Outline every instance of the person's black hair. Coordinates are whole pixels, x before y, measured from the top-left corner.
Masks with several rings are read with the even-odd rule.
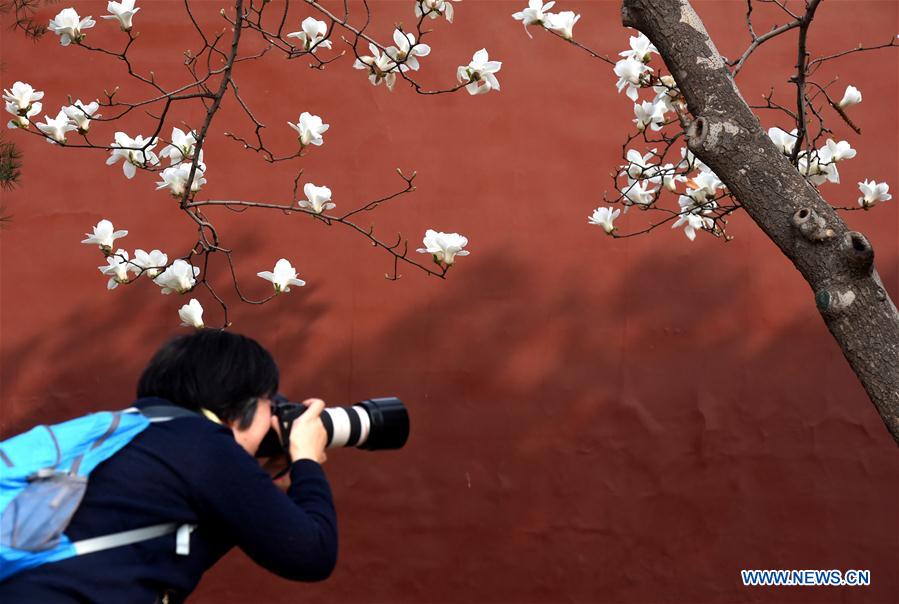
[[[137,397],[161,397],[179,406],[198,411],[205,407],[227,423],[237,420],[239,428],[244,429],[251,424],[256,410],[257,398],[269,398],[277,393],[279,378],[278,368],[269,352],[254,340],[242,335],[214,329],[201,329],[192,334],[174,338],[157,351],[144,370],[138,382]]]

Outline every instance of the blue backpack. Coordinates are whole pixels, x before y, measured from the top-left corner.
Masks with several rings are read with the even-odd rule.
[[[18,572],[46,563],[150,539],[177,531],[176,552],[185,556],[189,551],[189,538],[194,526],[168,523],[72,542],[64,533],[83,498],[91,471],[126,445],[152,423],[195,414],[181,407],[158,406],[140,410],[132,408],[123,411],[95,413],[52,426],[41,425],[0,443],[0,581]]]

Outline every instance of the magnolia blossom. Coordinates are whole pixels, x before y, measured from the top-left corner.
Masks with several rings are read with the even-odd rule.
[[[626,200],[625,213],[630,205],[634,205],[647,206],[653,202],[656,191],[656,189],[649,189],[651,183],[646,181],[636,181],[629,178],[627,186],[623,193]]]
[[[287,34],[286,38],[295,38],[299,40],[304,51],[311,51],[313,54],[319,47],[331,49],[332,45],[330,40],[325,39],[328,29],[326,23],[311,17],[307,17],[301,24],[301,30]]]
[[[33,102],[24,115],[19,115],[18,105],[7,101],[5,105],[7,111],[16,117],[8,122],[8,128],[18,128],[27,129],[29,125],[29,118],[39,114],[42,108],[42,103],[38,102]]]
[[[874,180],[870,181],[866,180],[858,183],[862,196],[858,198],[858,204],[866,210],[879,202],[884,202],[890,200],[892,195],[888,193],[889,187],[888,183],[878,183]]]
[[[111,290],[116,288],[120,284],[128,283],[128,252],[120,248],[116,253],[107,257],[107,265],[98,267],[100,273],[111,276],[107,284],[107,289]]]
[[[627,86],[626,95],[633,101],[637,101],[638,95],[638,89],[641,85],[644,74],[653,70],[644,63],[632,57],[628,57],[617,62],[614,67],[614,72],[619,78],[616,86],[619,93]]]
[[[468,66],[459,66],[457,70],[457,78],[460,83],[468,82],[466,89],[471,95],[484,94],[493,89],[500,90],[500,85],[495,75],[501,68],[502,63],[498,61],[490,61],[486,49],[483,48],[474,53],[472,60]]]
[[[157,181],[157,190],[168,188],[172,196],[177,197],[183,196],[188,186],[188,180],[191,168],[191,162],[185,162],[165,169],[161,174],[162,181]],[[196,167],[191,183],[190,189],[192,193],[196,193],[207,181],[204,176],[205,176],[206,167],[201,158]]]
[[[73,42],[78,43],[86,36],[81,31],[92,27],[97,23],[89,16],[82,20],[74,8],[66,8],[56,15],[56,17],[49,22],[48,29],[60,36],[60,41],[61,45],[66,46]]]
[[[660,83],[652,87],[656,95],[653,102],[663,104],[666,112],[671,111],[676,111],[680,108],[684,108],[685,106],[679,90],[673,76],[665,74],[659,77]]]
[[[848,85],[841,100],[837,105],[842,108],[861,103],[862,99],[862,94],[858,89],[851,85]]]
[[[401,71],[412,70],[419,70],[419,64],[416,57],[423,57],[428,55],[431,51],[430,47],[426,44],[417,43],[413,34],[409,33],[405,33],[399,29],[395,29],[393,36],[396,47],[388,47],[385,51],[388,56],[400,66]]]
[[[648,178],[652,170],[653,166],[652,162],[656,157],[656,149],[652,148],[646,155],[641,155],[638,150],[632,149],[628,150],[626,154],[626,160],[629,162],[624,171],[630,179],[637,180],[644,178]]]
[[[687,178],[683,175],[678,173],[677,169],[671,162],[666,164],[654,167],[647,171],[649,181],[655,183],[661,183],[665,188],[671,192],[676,192],[676,182],[686,182]]]
[[[123,132],[116,132],[114,142],[109,145],[113,148],[106,162],[107,165],[113,165],[119,158],[124,159],[123,166],[123,171],[126,177],[130,179],[134,177],[137,167],[153,166],[159,163],[158,157],[152,150],[157,143],[157,139],[145,139],[140,135],[133,139]]]
[[[540,0],[529,0],[527,8],[513,14],[512,17],[516,20],[522,21],[526,32],[529,37],[533,37],[527,29],[528,25],[543,24],[546,15],[545,12],[550,10],[555,4],[555,0],[544,3]]]
[[[78,132],[82,134],[86,133],[89,129],[90,122],[92,118],[100,117],[100,114],[96,113],[99,107],[98,100],[87,104],[83,103],[79,98],[75,104],[62,108],[68,118],[77,128]]]
[[[142,249],[135,249],[134,256],[129,265],[129,269],[137,275],[144,273],[151,279],[156,278],[159,274],[168,263],[168,259],[166,254],[157,249],[153,250],[149,253]]]
[[[196,284],[196,278],[200,272],[200,268],[191,265],[187,262],[181,259],[176,259],[173,264],[169,266],[160,274],[153,281],[162,288],[161,293],[167,295],[174,292],[182,294],[192,289]]]
[[[711,170],[701,170],[698,174],[687,181],[687,195],[694,200],[700,203],[711,197],[712,199],[717,195],[718,189],[724,185]]]
[[[424,14],[435,20],[438,16],[443,15],[448,22],[452,23],[454,14],[454,9],[449,0],[416,0],[415,7],[415,16],[420,17]],[[451,0],[454,1],[461,1],[459,0]]]
[[[332,193],[329,187],[323,186],[317,186],[311,183],[306,183],[303,189],[307,199],[297,201],[300,207],[308,208],[317,213],[334,208],[336,204],[330,202]]]
[[[307,112],[303,112],[300,116],[297,124],[287,122],[291,127],[298,132],[301,146],[304,147],[310,145],[322,146],[323,142],[322,134],[329,129],[329,124],[324,124],[321,117],[311,114]]]
[[[837,143],[828,138],[826,141],[826,149],[828,150],[831,161],[841,161],[845,159],[850,159],[856,156],[857,152],[853,149],[848,141],[841,141]]]
[[[651,58],[650,54],[654,53],[658,54],[658,50],[642,32],[635,36],[629,37],[630,50],[620,52],[619,55],[626,58],[632,58],[638,61],[645,63],[649,62]]]
[[[798,130],[794,129],[789,133],[778,127],[773,127],[768,129],[768,136],[777,147],[786,155],[791,155],[794,149],[796,143]]]
[[[61,109],[55,118],[51,118],[45,114],[45,123],[38,123],[36,127],[49,137],[45,139],[48,143],[66,143],[66,133],[72,131],[77,130],[77,126],[71,123],[64,110]]]
[[[563,11],[559,13],[547,13],[545,16],[544,26],[548,29],[557,33],[566,39],[570,40],[573,36],[573,28],[582,15],[576,14],[572,11]]]
[[[110,251],[115,240],[128,234],[128,230],[115,230],[113,224],[108,219],[102,219],[93,229],[93,233],[84,233],[88,237],[80,242],[86,244],[96,244],[105,252]]]
[[[189,303],[184,305],[179,309],[178,313],[181,320],[181,326],[189,327],[193,327],[201,330],[204,326],[202,318],[203,313],[203,309],[198,300],[192,298]]]
[[[836,164],[831,158],[831,152],[827,146],[818,151],[813,151],[810,155],[804,152],[799,156],[797,164],[799,172],[803,175],[813,184],[817,186],[823,184],[828,181],[835,183],[840,183],[840,177]]]
[[[277,261],[274,267],[273,271],[264,271],[257,273],[258,276],[269,281],[273,284],[276,294],[290,292],[290,285],[305,286],[305,281],[297,278],[297,272],[287,259],[282,258]]]
[[[111,14],[101,16],[101,18],[108,19],[118,19],[122,31],[130,31],[132,27],[132,18],[141,8],[135,8],[135,0],[121,0],[121,2],[109,1],[107,5],[107,11]]]
[[[609,207],[599,207],[594,210],[592,216],[588,217],[588,223],[600,226],[607,234],[611,234],[615,229],[613,222],[621,213],[620,209],[613,209]]]
[[[376,86],[383,82],[391,92],[395,86],[397,65],[386,52],[382,54],[374,44],[370,43],[369,48],[372,56],[362,56],[358,57],[352,66],[356,69],[363,69],[369,71],[369,79],[372,84]]]
[[[634,106],[635,119],[633,120],[639,132],[645,130],[646,126],[650,126],[653,131],[660,131],[665,121],[665,105],[662,103],[658,103],[647,101],[641,103],[635,103]]]
[[[8,112],[22,116],[31,115],[32,104],[37,101],[43,98],[44,92],[40,91],[36,91],[28,84],[17,80],[13,85],[11,89],[4,89],[3,99],[7,102],[6,108]]]
[[[171,144],[167,145],[159,154],[160,157],[168,157],[171,165],[173,165],[193,158],[197,141],[195,132],[192,130],[186,133],[178,128],[173,126],[171,138]]]
[[[684,225],[684,233],[691,241],[695,240],[697,230],[704,228],[711,228],[714,223],[712,219],[693,213],[680,214],[678,219],[672,226],[673,229]]]
[[[455,256],[465,256],[469,255],[469,251],[463,249],[468,243],[468,239],[457,233],[447,233],[434,231],[433,229],[428,229],[423,239],[423,244],[425,247],[417,249],[418,253],[427,253],[432,254],[436,263],[443,263],[448,266],[453,265],[455,261]]]
[[[698,214],[709,214],[719,206],[714,199],[708,199],[704,196],[690,195],[679,195],[678,201],[681,213],[690,212]]]

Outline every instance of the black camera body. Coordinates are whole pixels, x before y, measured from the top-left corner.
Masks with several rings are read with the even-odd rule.
[[[367,450],[401,449],[409,437],[409,418],[407,410],[400,399],[393,397],[366,399],[349,407],[325,407],[320,417],[328,434],[327,447],[355,447]],[[272,398],[272,412],[278,419],[279,431],[269,430],[256,453],[256,457],[272,457],[289,454],[289,435],[293,422],[307,410],[304,405],[292,401],[279,394]]]

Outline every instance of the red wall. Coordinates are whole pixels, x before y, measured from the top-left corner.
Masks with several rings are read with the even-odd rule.
[[[443,282],[407,268],[397,283],[383,279],[393,262],[346,229],[282,214],[210,212],[235,256],[243,288],[261,297],[269,285],[254,276],[284,255],[309,283],[261,308],[242,305],[228,292],[235,327],[273,350],[283,370],[283,390],[295,397],[320,396],[334,404],[393,393],[408,402],[414,427],[406,449],[392,453],[333,452],[327,465],[341,518],[341,559],[333,578],[320,585],[291,584],[268,574],[236,551],[207,574],[195,602],[889,602],[899,593],[899,458],[894,444],[816,312],[808,286],[744,214],[733,217],[727,245],[703,233],[691,244],[678,229],[615,242],[585,220],[609,186],[633,113],[608,66],[536,30],[531,41],[510,15],[526,3],[465,1],[456,5],[457,22],[431,21],[433,55],[422,60],[421,81],[436,87],[452,85],[455,67],[484,45],[502,63],[500,94],[419,97],[399,84],[394,94],[371,86],[346,57],[320,73],[271,53],[262,61],[239,64],[235,77],[279,153],[293,151],[293,132],[285,125],[307,109],[331,124],[323,145],[299,162],[272,167],[223,137],[225,129],[250,135],[251,127],[230,98],[216,118],[206,148],[209,198],[288,201],[295,168],[304,167],[306,180],[331,186],[339,210],[393,191],[401,184],[393,169],[418,170],[417,190],[370,215],[383,236],[402,231],[416,246],[426,228],[465,233],[472,250]],[[34,423],[129,403],[139,370],[162,341],[180,332],[176,310],[186,299],[160,295],[149,282],[106,291],[97,250],[77,242],[102,217],[131,232],[122,245],[184,254],[194,228],[146,173],[128,182],[102,151],[62,149],[21,132],[7,132],[25,154],[21,187],[1,195],[13,221],[1,234],[0,431],[5,437]],[[822,188],[835,205],[855,205],[857,181],[874,177],[897,190],[897,52],[881,51],[848,58],[820,72],[822,83],[834,75],[862,89],[864,102],[850,111],[865,133],[859,138],[827,110],[827,124],[860,153],[840,167],[844,183]],[[4,29],[2,87],[22,78],[45,92],[45,112],[55,114],[67,94],[90,100],[119,84],[123,101],[147,97],[114,60],[59,46],[52,34],[36,45]],[[135,63],[169,87],[185,82],[180,52],[197,44],[179,2],[143,1],[136,19]],[[824,3],[809,41],[814,55],[891,39],[899,21],[896,2]],[[743,588],[740,568],[871,569],[872,586],[864,588]],[[782,103],[790,103],[794,36],[760,50],[737,81],[748,101],[756,103],[773,84]],[[873,241],[880,273],[894,301],[899,295],[896,199],[870,212],[848,212],[846,220]],[[575,38],[613,56],[628,45],[615,2],[559,2],[583,14]],[[747,45],[743,2],[709,2],[696,5],[722,53],[733,58]],[[375,3],[374,33],[385,39],[395,21],[413,22],[410,1]],[[122,35],[107,21],[88,32],[91,44],[118,47]],[[198,17],[212,29],[223,1],[198,3]],[[146,134],[152,120],[134,113],[122,129]],[[198,292],[210,323],[222,322],[221,312],[205,292]],[[179,109],[177,118],[199,127],[199,104]],[[105,2],[77,2],[80,14],[104,15]],[[96,124],[96,142],[112,141],[111,126]],[[758,9],[756,31],[767,31],[774,19]],[[646,216],[633,211],[619,224],[638,228]],[[221,286],[228,278],[221,261],[210,269]],[[296,24],[310,12],[299,6],[289,21]],[[247,52],[262,47],[248,32]],[[41,11],[45,21],[61,5]]]

